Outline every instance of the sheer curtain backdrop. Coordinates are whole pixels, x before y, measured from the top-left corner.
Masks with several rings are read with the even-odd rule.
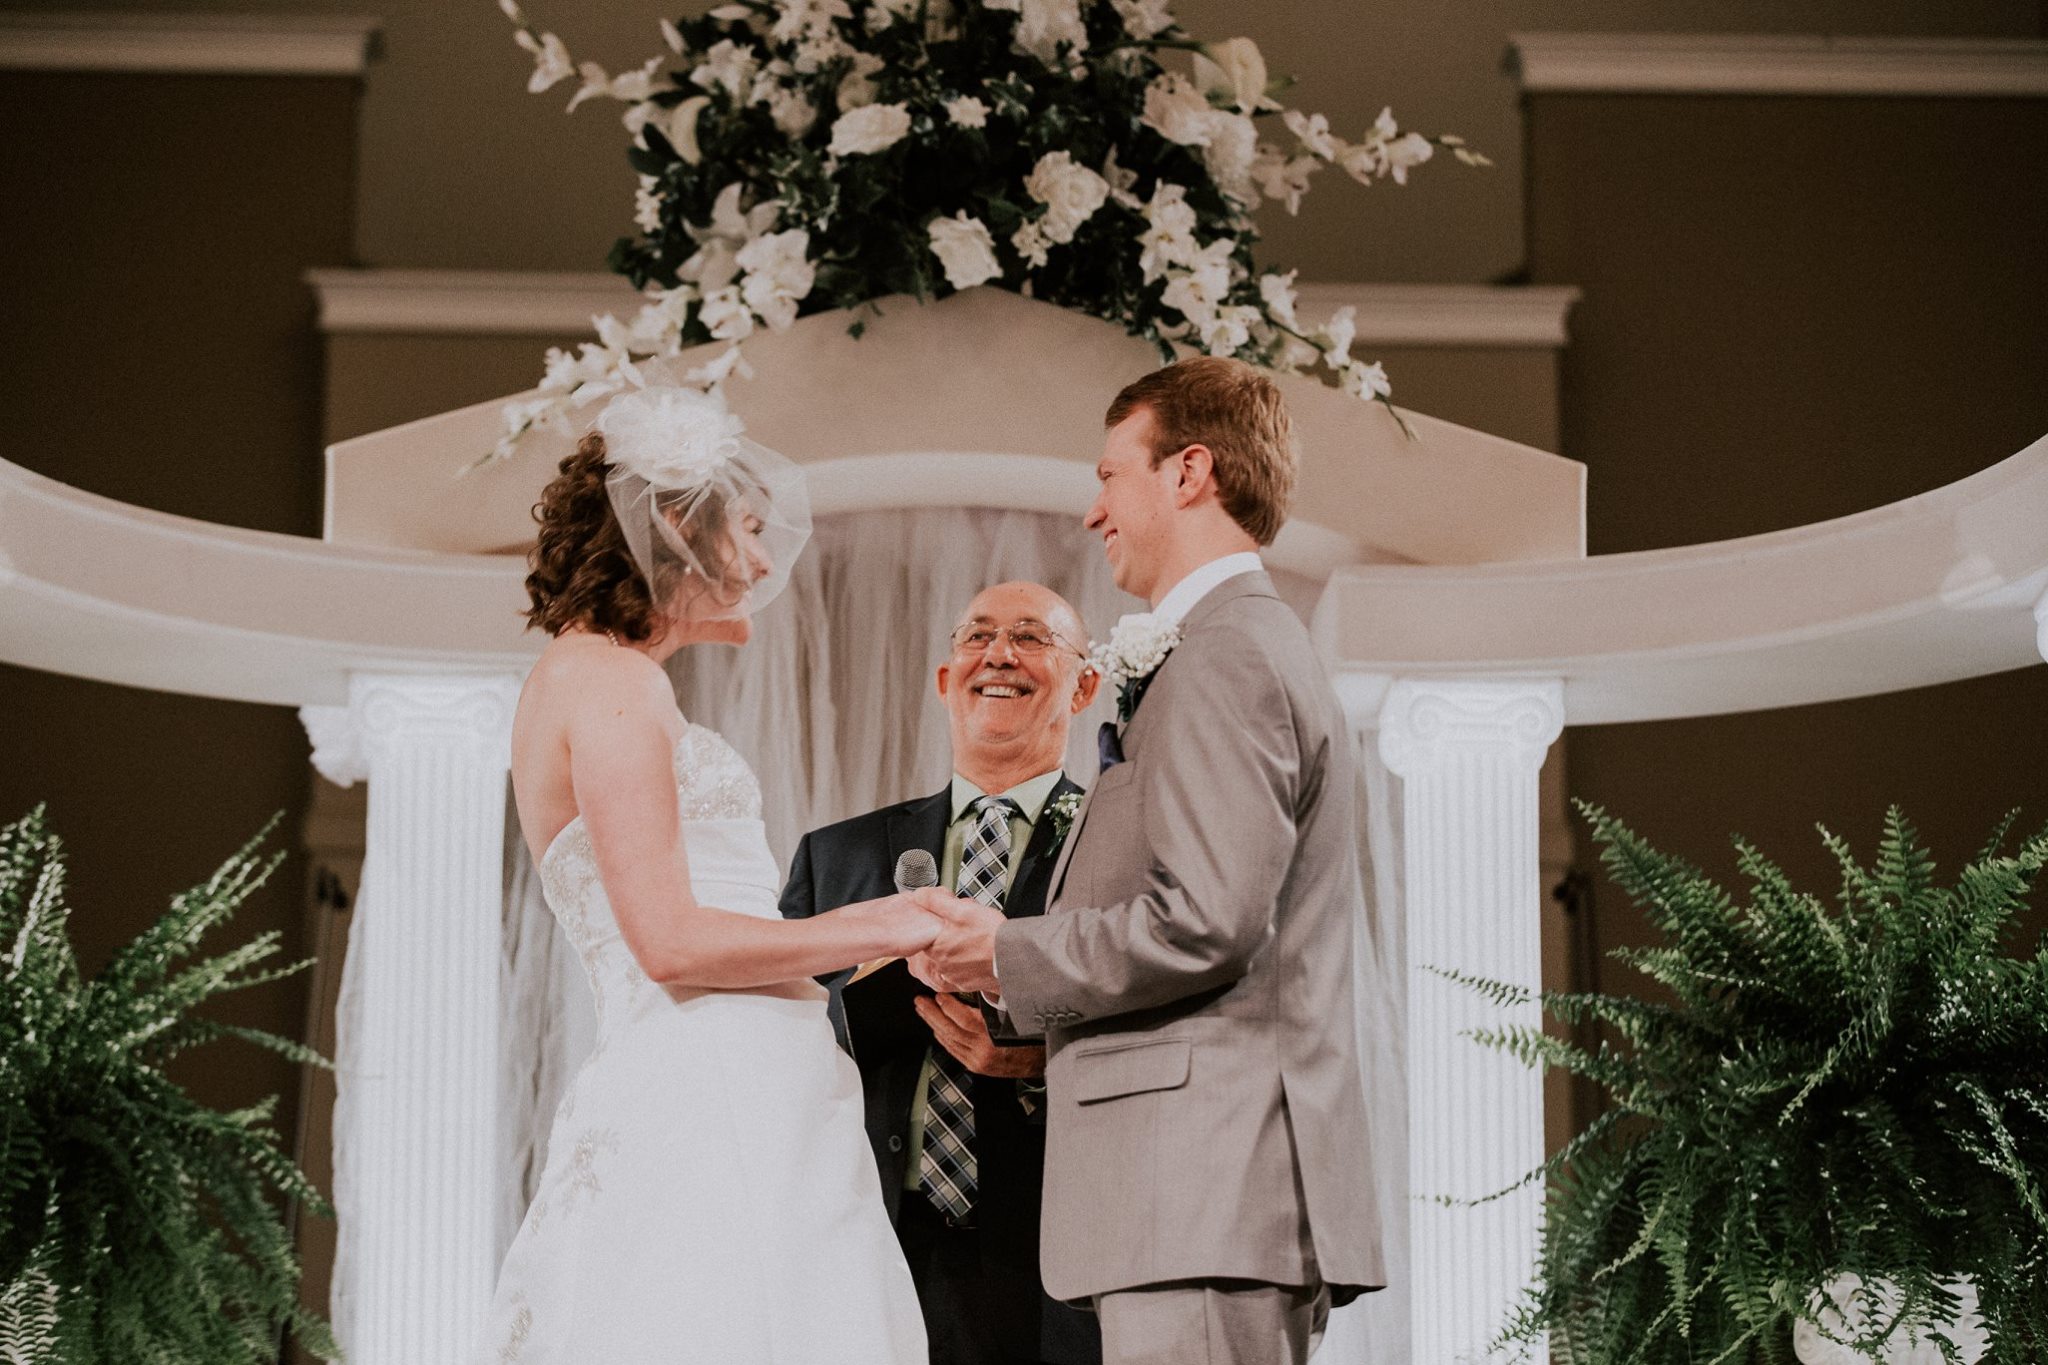
[[[753,642],[741,649],[710,646],[683,650],[669,666],[685,716],[722,732],[760,775],[770,847],[785,867],[802,833],[823,824],[939,789],[952,772],[946,714],[935,693],[934,676],[957,616],[980,588],[1013,578],[1043,582],[1075,604],[1094,638],[1103,638],[1120,615],[1145,607],[1115,587],[1097,541],[1072,516],[951,507],[820,516],[812,544],[797,564],[787,593],[756,620]],[[500,1241],[508,1246],[545,1161],[546,1134],[563,1088],[592,1045],[593,1011],[579,961],[553,922],[523,841],[508,831],[502,1003]],[[1406,1109],[1402,1086],[1402,926],[1392,782],[1368,736],[1360,746],[1368,913],[1357,926],[1361,984],[1358,1026],[1373,1122],[1372,1173],[1387,1225],[1390,1276],[1399,1285],[1406,1268]],[[1404,1361],[1408,1332],[1399,1291],[1369,1296],[1335,1316],[1318,1361],[1333,1364]],[[1115,711],[1107,690],[1073,725],[1067,756],[1068,774],[1086,786],[1095,776],[1095,729]],[[1313,602],[1316,585],[1276,574],[1290,603]],[[346,1263],[336,1265],[336,1295],[348,1293]],[[337,1122],[337,1159],[347,1136]]]

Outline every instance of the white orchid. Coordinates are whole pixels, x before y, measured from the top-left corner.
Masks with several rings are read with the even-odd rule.
[[[1039,220],[1026,220],[1011,236],[1011,246],[1027,264],[1033,268],[1041,267],[1049,262],[1049,247],[1053,244]]]
[[[1326,161],[1336,161],[1343,149],[1331,133],[1327,118],[1323,114],[1306,115],[1299,111],[1290,109],[1283,113],[1283,122],[1307,150]]]
[[[1148,225],[1139,235],[1141,273],[1148,284],[1164,276],[1169,265],[1184,264],[1193,259],[1199,248],[1193,235],[1198,219],[1192,206],[1186,202],[1186,187],[1161,180],[1155,187],[1152,198],[1142,211]]]
[[[781,330],[794,323],[800,302],[809,295],[815,279],[815,265],[808,259],[809,231],[795,229],[756,237],[738,252],[735,262],[745,274],[742,283],[742,297],[747,306],[772,329]]]
[[[874,154],[895,145],[909,133],[911,121],[907,108],[903,104],[889,103],[861,106],[840,115],[833,125],[828,150],[835,156]]]
[[[956,289],[970,288],[999,277],[1003,271],[995,252],[993,238],[985,223],[964,211],[949,217],[935,217],[927,228],[931,251],[938,259],[949,283]]]
[[[1266,61],[1254,41],[1240,36],[1218,44],[1206,45],[1192,57],[1195,82],[1207,97],[1245,114],[1280,109],[1279,105],[1267,95],[1270,83]]]
[[[537,34],[529,28],[523,26],[515,35],[515,42],[534,56],[535,66],[526,86],[528,93],[542,93],[575,73],[575,68],[564,45],[557,35],[550,32]]]
[[[758,65],[753,48],[736,43],[729,39],[722,39],[711,48],[689,75],[691,83],[708,91],[722,88],[735,100],[741,100],[749,93]]]
[[[734,284],[706,291],[699,310],[699,319],[715,339],[740,341],[753,333],[756,323],[755,315],[742,298],[740,288]]]
[[[698,125],[701,115],[710,102],[710,96],[700,95],[685,99],[670,112],[663,129],[671,144],[685,163],[694,166],[702,163],[702,154],[698,139]]]
[[[1323,162],[1311,155],[1288,157],[1269,145],[1262,145],[1249,172],[1262,193],[1269,199],[1285,202],[1288,214],[1295,214],[1309,187],[1310,177],[1322,168]]]
[[[773,225],[780,207],[768,200],[742,212],[740,206],[746,187],[735,181],[723,188],[714,203],[710,224],[703,227],[687,223],[684,227],[699,249],[678,268],[679,276],[698,285],[707,295],[730,284],[739,272],[738,252]]]
[[[1298,302],[1295,285],[1297,272],[1291,271],[1285,274],[1269,273],[1261,276],[1259,282],[1261,297],[1266,307],[1266,312],[1275,322],[1292,331],[1301,330],[1297,315]]]
[[[663,62],[658,55],[638,69],[614,77],[608,75],[604,67],[594,62],[578,63],[577,71],[582,83],[566,107],[571,113],[583,103],[596,97],[631,102],[645,101],[652,92],[654,75]]]
[[[1391,395],[1391,387],[1382,365],[1377,362],[1368,364],[1354,360],[1344,367],[1340,377],[1341,387],[1347,392],[1359,397],[1369,399],[1383,398]]]

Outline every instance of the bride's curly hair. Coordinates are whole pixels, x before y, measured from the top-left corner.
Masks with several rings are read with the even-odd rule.
[[[623,640],[642,641],[651,638],[660,626],[650,592],[632,558],[607,494],[606,479],[611,470],[602,435],[592,430],[560,464],[557,476],[546,487],[531,512],[540,530],[529,556],[525,585],[532,605],[525,615],[529,626],[556,635],[574,625],[595,632],[610,631]]]

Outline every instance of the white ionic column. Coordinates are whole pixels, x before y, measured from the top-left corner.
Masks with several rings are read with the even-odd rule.
[[[1411,1323],[1413,1365],[1457,1365],[1487,1359],[1486,1348],[1518,1303],[1535,1270],[1543,1192],[1535,1183],[1479,1207],[1444,1206],[1438,1198],[1470,1199],[1504,1190],[1544,1159],[1543,1090],[1539,1072],[1463,1036],[1472,1029],[1542,1024],[1538,1005],[1507,1011],[1428,969],[1447,970],[1541,990],[1541,884],[1539,851],[1539,771],[1564,722],[1561,681],[1397,680],[1388,691],[1379,719],[1380,754],[1401,781],[1407,938]]]
[[[370,781],[363,879],[347,962],[335,1131],[338,1240],[333,1324],[352,1365],[441,1365],[466,1359],[488,1306],[497,1268],[494,1182],[505,801],[510,725],[520,682],[515,676],[379,675],[355,675],[348,708],[308,708],[302,713],[321,773],[344,785],[365,775]]]
[[[2048,594],[2044,594],[2035,605],[2033,614],[2036,622],[2036,638],[2037,650],[2045,661],[2048,661]]]

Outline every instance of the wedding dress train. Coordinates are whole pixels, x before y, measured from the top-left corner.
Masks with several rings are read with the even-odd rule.
[[[805,983],[786,995],[665,989],[647,978],[620,938],[580,816],[547,849],[538,867],[548,903],[581,957],[598,1007],[598,1043],[558,1108],[537,1193],[503,1265],[477,1365],[816,1365],[925,1365],[928,1347],[912,1283],[884,1209],[877,1170],[863,1130],[859,1075],[834,1042],[822,990]],[[716,732],[690,724],[674,749],[683,832],[695,896],[706,906],[777,919],[778,874],[760,818],[761,791],[745,763]]]

